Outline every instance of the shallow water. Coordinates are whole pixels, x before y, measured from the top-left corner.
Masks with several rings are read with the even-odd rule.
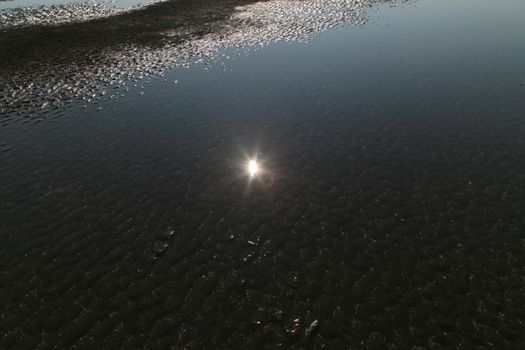
[[[87,103],[79,102],[29,115],[5,114],[0,127],[0,275],[0,348],[61,348],[97,346],[104,348],[244,349],[453,348],[524,348],[525,278],[525,162],[525,3],[521,1],[425,0],[392,7],[381,5],[368,13],[370,21],[360,27],[348,26],[327,30],[305,42],[278,42],[256,49],[224,48],[203,62],[166,71],[164,76],[144,79],[117,98]],[[252,178],[247,174],[245,162],[255,155],[262,170]]]

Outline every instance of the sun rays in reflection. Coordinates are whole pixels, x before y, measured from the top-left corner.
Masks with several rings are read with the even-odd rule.
[[[264,194],[264,196],[273,197],[279,189],[276,187],[277,181],[277,169],[275,169],[275,162],[270,159],[267,155],[260,152],[258,146],[253,153],[244,152],[244,158],[239,164],[242,176],[245,180],[245,187],[243,192],[243,196],[253,195],[257,193]]]
[[[259,170],[259,166],[257,160],[253,159],[252,159],[248,161],[247,168],[249,174],[251,178],[255,177]]]

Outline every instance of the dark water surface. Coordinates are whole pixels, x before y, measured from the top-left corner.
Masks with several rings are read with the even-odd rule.
[[[50,111],[37,119],[6,115],[0,128],[0,349],[98,348],[247,349],[410,349],[524,349],[525,341],[525,2],[518,0],[492,1],[454,1],[424,0],[398,7],[381,7],[366,26],[328,30],[307,43],[276,43],[247,53],[226,49],[214,60],[185,69],[176,69],[117,100]],[[256,153],[263,172],[251,178],[246,174],[245,161]]]

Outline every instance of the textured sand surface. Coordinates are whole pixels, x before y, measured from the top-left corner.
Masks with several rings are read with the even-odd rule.
[[[118,96],[127,86],[148,75],[158,75],[175,66],[186,66],[200,58],[214,55],[219,47],[240,46],[256,46],[282,40],[306,40],[316,33],[341,24],[360,25],[366,21],[366,11],[375,5],[396,2],[380,0],[310,0],[298,1],[278,0],[263,2],[255,2],[248,0],[230,0],[217,2],[205,0],[192,1],[181,0],[163,2],[141,9],[115,14],[120,10],[108,9],[113,16],[84,22],[49,26],[37,25],[26,28],[9,28],[11,21],[1,18],[12,14],[0,14],[0,29],[3,20],[7,28],[0,32],[0,59],[3,63],[0,68],[0,114],[32,112],[52,107],[60,106],[74,98],[83,98],[87,101],[104,98],[109,87],[120,91],[111,90],[108,95]],[[72,5],[73,9],[66,14],[99,14],[98,6],[86,11],[83,5]],[[54,21],[52,14],[47,21]]]

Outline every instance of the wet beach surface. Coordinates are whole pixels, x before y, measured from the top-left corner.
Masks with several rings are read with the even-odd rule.
[[[130,81],[134,86],[147,75],[159,75],[176,66],[185,66],[215,54],[218,48],[262,45],[277,41],[304,41],[319,31],[342,24],[361,25],[366,20],[365,11],[374,4],[393,3],[392,1],[376,0],[359,1],[334,0],[281,1],[255,2],[251,0],[199,1],[182,0],[158,3],[138,10],[115,13],[111,10],[101,12],[98,7],[65,9],[65,14],[43,12],[36,16],[33,10],[0,14],[1,46],[0,59],[3,63],[0,67],[0,112],[4,113],[40,111],[49,106],[61,107],[75,97],[88,101],[102,99],[108,88],[128,90]],[[60,25],[43,25],[54,20]],[[92,19],[93,13],[100,14],[98,18]]]
[[[232,2],[165,2],[134,12],[78,23],[5,29],[0,34],[1,83],[0,156],[0,349],[123,348],[238,349],[519,349],[525,347],[525,161],[525,4],[518,0],[379,2],[338,6],[327,15],[341,14],[341,20],[313,21],[304,11],[272,22],[263,15],[272,8],[298,9],[302,2]],[[256,156],[262,171],[251,178],[246,172],[246,161]],[[231,25],[236,12],[250,20]]]

